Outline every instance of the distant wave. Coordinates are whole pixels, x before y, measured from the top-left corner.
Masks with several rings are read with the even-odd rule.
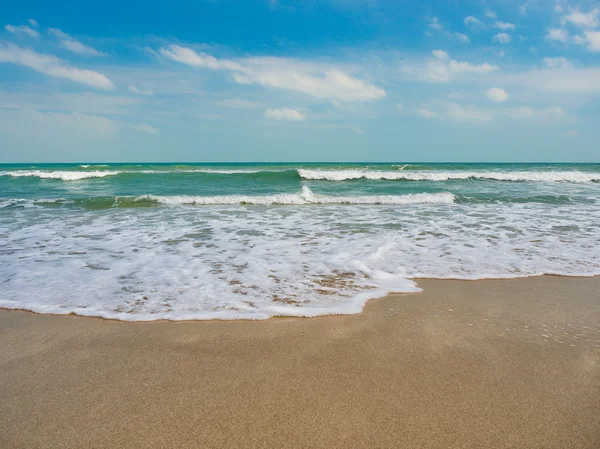
[[[119,175],[186,175],[191,176],[195,174],[216,175],[242,175],[260,178],[286,178],[291,177],[295,179],[337,181],[357,180],[361,179],[372,180],[422,181],[477,180],[486,180],[524,182],[560,182],[581,183],[600,182],[600,173],[577,171],[453,171],[449,170],[439,171],[428,171],[424,170],[414,171],[406,170],[401,166],[393,171],[354,169],[333,170],[315,169],[285,169],[281,170],[257,169],[214,169],[138,170],[91,170],[94,166],[80,171],[72,170],[57,171],[43,170],[20,170],[0,172],[0,176],[23,177],[34,177],[42,179],[50,179],[66,181],[75,181]]]
[[[113,176],[121,173],[117,171],[88,171],[84,172],[74,171],[53,171],[31,170],[25,170],[23,171],[13,171],[0,173],[5,176],[20,177],[35,177],[43,179],[57,179],[65,181],[73,181],[91,178],[101,178],[109,176]]]
[[[537,172],[532,171],[514,172],[452,171],[421,172],[389,171],[341,170],[320,170],[298,169],[298,173],[301,178],[308,180],[317,180],[340,181],[361,179],[376,180],[436,181],[476,179],[484,179],[504,181],[556,182],[574,182],[579,183],[600,181],[600,173],[589,173],[578,171],[559,171]]]
[[[224,174],[245,174],[268,173],[280,173],[284,172],[291,171],[291,169],[276,170],[254,169],[185,169],[181,169],[176,172],[183,173],[201,173]]]
[[[241,169],[237,170],[203,169],[187,169],[165,170],[91,170],[88,168],[99,167],[103,167],[100,165],[95,166],[83,165],[79,166],[86,171],[74,171],[76,170],[62,171],[28,170],[8,171],[0,172],[0,176],[23,177],[36,177],[42,179],[53,179],[67,181],[74,181],[95,178],[100,178],[123,174],[161,174],[165,175],[174,174],[189,174],[198,173],[224,175],[249,174],[279,174],[287,172],[297,176],[295,169],[277,170],[251,170]]]

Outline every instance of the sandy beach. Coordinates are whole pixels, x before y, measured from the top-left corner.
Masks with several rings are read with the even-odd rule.
[[[128,323],[73,316],[47,316],[19,311],[0,310],[0,447],[7,448],[309,448],[599,448],[600,440],[600,278],[545,277],[513,280],[461,281],[420,280],[421,294],[395,295],[369,302],[361,315],[314,318],[276,318],[265,321]]]

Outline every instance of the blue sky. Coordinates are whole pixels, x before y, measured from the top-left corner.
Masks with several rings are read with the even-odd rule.
[[[246,1],[212,0],[156,2],[108,1],[90,8],[89,3],[70,0],[51,5],[43,1],[6,1],[0,15],[0,162],[112,161],[600,161],[600,1],[571,2],[542,0],[452,1],[331,0],[327,1]]]

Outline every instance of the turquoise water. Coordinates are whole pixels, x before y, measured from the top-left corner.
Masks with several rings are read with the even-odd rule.
[[[600,164],[171,164],[74,164],[0,165],[0,306],[52,313],[74,313],[130,320],[177,319],[259,319],[277,315],[311,316],[335,313],[359,313],[366,300],[394,291],[418,291],[413,279],[421,277],[470,279],[523,277],[543,274],[600,275]]]
[[[456,202],[544,202],[555,203],[587,200],[597,189],[580,188],[582,184],[600,181],[600,165],[596,164],[227,164],[83,164],[0,165],[0,194],[3,199],[44,199],[57,200],[61,205],[87,208],[149,206],[156,205],[157,200],[141,201],[144,195],[205,197],[210,196],[261,196],[298,193],[307,185],[313,193],[334,196],[394,195],[448,192],[454,193]],[[532,181],[554,180],[565,181],[558,185]],[[516,182],[508,183],[502,179],[513,176]],[[62,182],[73,179],[87,182]]]

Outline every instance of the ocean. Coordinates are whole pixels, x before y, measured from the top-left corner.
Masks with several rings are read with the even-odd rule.
[[[275,316],[312,316],[359,313],[367,300],[395,292],[419,292],[418,278],[460,279],[511,278],[543,275],[584,276],[600,275],[600,164],[445,164],[413,163],[381,164],[172,164],[0,164],[0,307],[45,313],[86,315],[123,320],[264,319]]]

